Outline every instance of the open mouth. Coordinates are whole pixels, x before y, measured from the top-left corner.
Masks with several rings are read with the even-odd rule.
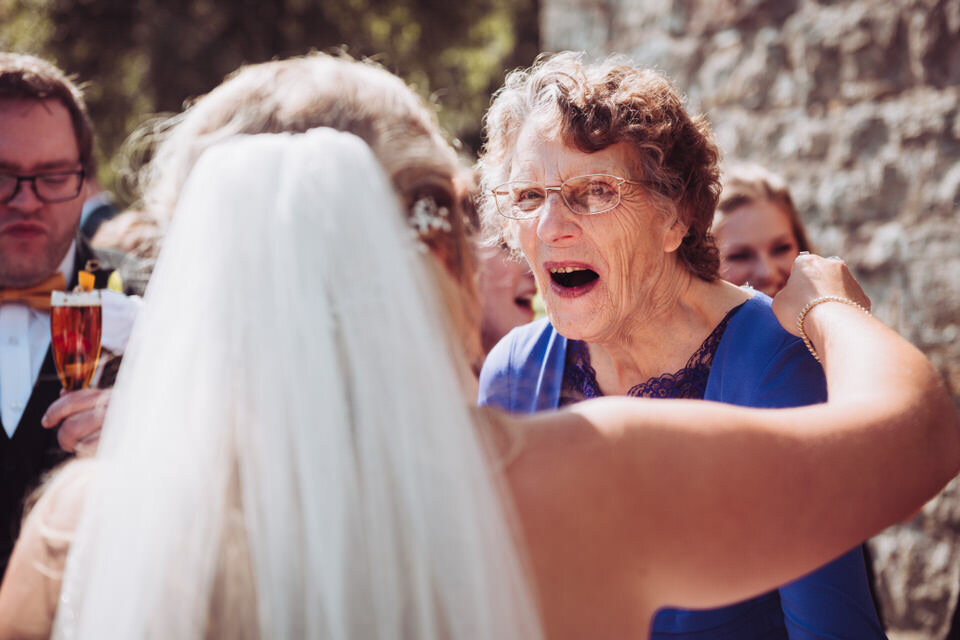
[[[584,286],[598,279],[599,275],[594,271],[588,268],[570,267],[554,267],[549,269],[551,279],[555,284],[567,289],[572,289]]]

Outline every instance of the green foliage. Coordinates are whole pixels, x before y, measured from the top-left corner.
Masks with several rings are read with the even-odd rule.
[[[465,2],[433,0],[0,0],[0,48],[43,55],[86,82],[87,101],[99,135],[102,181],[109,186],[114,176],[111,160],[128,134],[151,113],[179,111],[185,102],[210,90],[238,66],[319,50],[326,51],[342,48],[355,57],[372,57],[401,76],[440,108],[441,124],[472,153],[480,146],[480,122],[491,93],[501,85],[506,68],[531,63],[538,49],[538,0],[480,0]]]
[[[0,49],[27,53],[40,54],[44,53],[44,46],[51,37],[51,23],[45,16],[46,0],[0,0]]]

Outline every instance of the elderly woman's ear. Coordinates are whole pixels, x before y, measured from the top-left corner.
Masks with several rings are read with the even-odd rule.
[[[665,253],[675,252],[679,248],[689,229],[689,225],[685,224],[678,216],[666,231],[664,235],[663,249]]]

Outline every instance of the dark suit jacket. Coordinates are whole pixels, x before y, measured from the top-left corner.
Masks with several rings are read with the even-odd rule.
[[[39,483],[44,474],[69,456],[59,448],[56,429],[44,429],[39,422],[47,408],[58,398],[61,387],[53,361],[52,353],[49,348],[21,419],[12,438],[0,427],[0,573],[4,572],[19,530],[25,498]],[[132,273],[130,282],[124,281],[126,293],[142,293],[143,276],[136,267],[136,262],[119,253],[93,251],[83,239],[78,239],[75,265],[69,288],[76,286],[78,271],[85,266],[95,267],[96,288],[104,288],[110,276],[117,269],[123,279],[125,270],[130,269]],[[101,386],[109,385],[115,377],[116,362],[113,372],[105,371],[101,377]]]
[[[108,220],[116,216],[119,210],[112,202],[107,201],[100,204],[92,210],[85,220],[81,224],[80,231],[84,238],[88,240],[92,239],[101,225]]]

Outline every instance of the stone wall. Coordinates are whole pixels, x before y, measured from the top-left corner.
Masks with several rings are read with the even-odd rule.
[[[543,50],[581,49],[595,56],[618,53],[667,73],[688,95],[690,110],[707,114],[726,159],[756,161],[786,175],[818,253],[843,255],[873,300],[875,314],[923,349],[943,374],[960,407],[960,81],[960,0],[820,0],[542,0],[541,27]],[[960,557],[955,531],[960,531],[960,490],[952,489],[910,522],[874,540],[885,617],[894,633],[910,631],[915,638],[943,638],[960,588]]]

